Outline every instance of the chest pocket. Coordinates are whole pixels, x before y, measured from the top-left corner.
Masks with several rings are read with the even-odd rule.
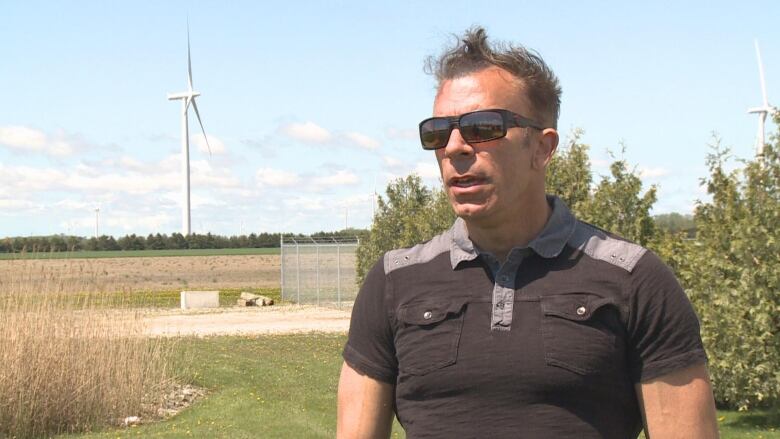
[[[395,337],[395,342],[400,371],[413,375],[423,375],[456,363],[466,304],[465,299],[449,299],[451,300],[416,302],[400,306],[397,315],[400,324]]]
[[[612,371],[617,362],[616,353],[616,338],[613,325],[616,315],[616,308],[613,300],[586,293],[573,293],[541,297],[542,317],[542,331],[546,364],[563,368],[582,375]]]

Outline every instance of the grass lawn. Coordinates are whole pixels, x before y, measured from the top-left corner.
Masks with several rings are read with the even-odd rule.
[[[179,308],[181,288],[176,290],[148,291],[91,294],[69,295],[67,300],[82,301],[91,298],[98,307],[113,308]],[[279,304],[281,300],[281,288],[214,288],[219,291],[220,307],[235,306],[241,292],[247,292],[267,296]]]
[[[234,255],[276,255],[280,254],[280,248],[235,248],[231,249],[196,249],[174,250],[141,250],[97,251],[55,252],[13,253],[0,253],[0,260],[31,259],[48,259],[105,258],[132,257],[157,257],[180,256],[211,256]]]
[[[209,389],[206,397],[171,420],[142,426],[83,435],[63,435],[56,438],[126,438],[131,437],[198,438],[334,438],[335,434],[336,389],[341,359],[340,354],[345,335],[303,335],[240,337],[186,338],[176,341],[184,376],[195,384]],[[399,426],[397,430],[393,437],[405,437]]]
[[[164,308],[180,308],[180,289],[175,290],[149,291],[102,293],[72,293],[62,296],[61,300],[71,305],[76,309],[82,308],[101,309]],[[235,307],[241,292],[246,292],[266,296],[272,299],[277,303],[281,303],[281,288],[214,288],[220,292],[219,297],[221,307]],[[28,299],[32,301],[39,300],[38,296],[30,295]]]
[[[134,427],[82,435],[63,435],[56,438],[129,438],[133,437],[198,438],[335,438],[336,387],[341,360],[340,353],[346,338],[342,335],[313,334],[308,335],[241,337],[184,338],[175,341],[183,377],[193,383],[208,389],[208,395],[191,407],[170,420]],[[722,438],[780,438],[780,409],[747,412],[721,411],[719,417]],[[401,428],[396,423],[392,437],[405,437]]]

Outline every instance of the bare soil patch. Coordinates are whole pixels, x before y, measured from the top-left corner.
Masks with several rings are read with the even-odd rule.
[[[347,308],[340,309],[293,305],[276,305],[268,307],[245,307],[193,310],[148,310],[142,317],[148,336],[187,336],[246,335],[281,334],[317,332],[331,332],[344,333],[348,332],[351,309]]]

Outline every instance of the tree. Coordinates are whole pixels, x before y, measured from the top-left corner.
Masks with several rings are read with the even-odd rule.
[[[780,158],[778,154],[778,137],[774,136],[774,145],[766,144],[763,158],[745,162],[744,168],[729,172],[724,169],[729,153],[715,142],[714,151],[707,159],[710,175],[704,181],[713,200],[698,203],[695,213],[696,237],[686,253],[671,255],[701,320],[703,338],[710,358],[710,368],[716,399],[719,403],[744,409],[752,406],[773,404],[780,401],[780,300],[780,258]]]
[[[419,176],[413,174],[401,179],[397,179],[388,185],[386,191],[386,200],[380,195],[377,200],[377,209],[368,238],[362,240],[357,250],[357,280],[360,285],[372,266],[385,252],[394,248],[408,247],[430,239],[437,234],[447,230],[453,223],[455,216],[446,194],[443,190],[432,190],[423,185]]]
[[[671,212],[673,213],[661,214],[653,216],[653,219],[658,230],[667,233],[676,234],[683,231],[687,237],[692,238],[695,236],[695,224],[693,215],[685,215],[675,212]]]
[[[657,236],[657,230],[650,214],[650,210],[657,199],[655,185],[652,186],[642,195],[642,182],[638,175],[633,170],[629,169],[627,162],[621,159],[613,162],[610,166],[610,177],[603,177],[590,197],[577,203],[574,210],[580,219],[645,246],[653,242]]]
[[[574,212],[578,211],[581,205],[589,200],[592,180],[590,162],[588,154],[589,146],[579,142],[584,132],[580,129],[576,129],[572,134],[568,146],[559,150],[554,156],[547,169],[546,176],[546,191],[557,196],[569,206]]]

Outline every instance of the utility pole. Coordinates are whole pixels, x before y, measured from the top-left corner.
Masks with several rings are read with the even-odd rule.
[[[98,239],[99,237],[99,208],[96,208],[95,211],[95,238]]]

